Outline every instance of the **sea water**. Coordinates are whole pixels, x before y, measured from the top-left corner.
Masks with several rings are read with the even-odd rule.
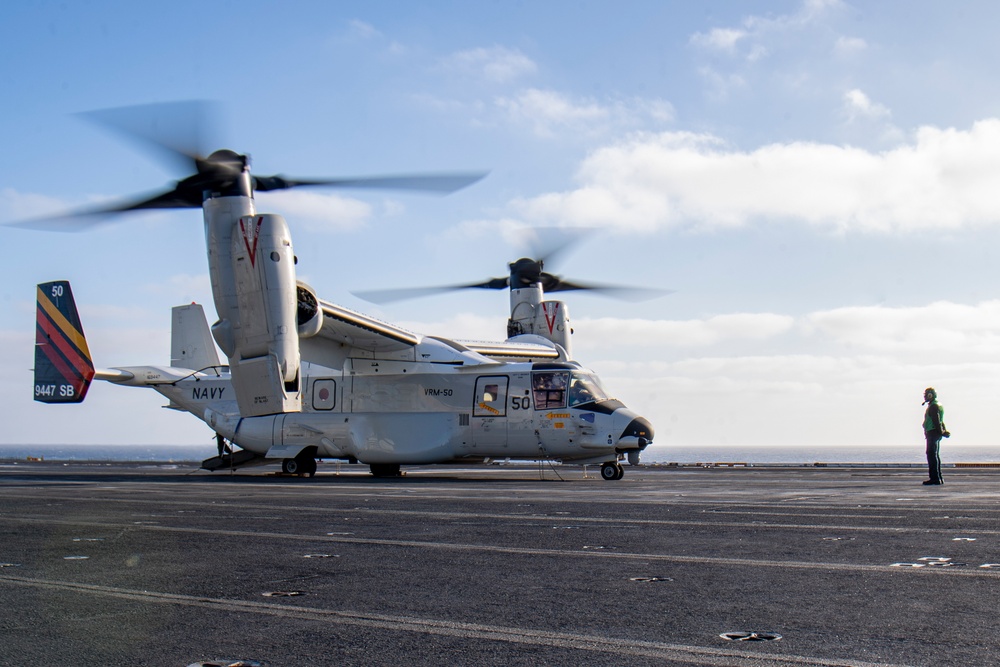
[[[641,463],[717,463],[721,462],[759,464],[863,463],[884,464],[927,464],[923,441],[917,441],[911,446],[871,447],[853,445],[833,447],[787,446],[758,447],[720,446],[650,446],[641,456]],[[950,446],[944,440],[940,449],[942,463],[983,463],[1000,462],[1000,447]]]

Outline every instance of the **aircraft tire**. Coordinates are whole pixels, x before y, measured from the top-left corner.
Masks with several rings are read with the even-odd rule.
[[[317,469],[317,463],[316,459],[311,458],[303,462],[302,471],[306,476],[310,477],[314,477],[316,473]]]
[[[282,472],[286,474],[291,474],[293,475],[302,472],[301,468],[302,468],[300,461],[293,458],[287,458],[282,460]]]
[[[370,464],[370,468],[371,474],[375,477],[383,478],[390,477],[400,477],[400,466],[397,464]]]
[[[620,479],[623,473],[623,469],[615,461],[609,461],[601,465],[601,478],[607,481],[612,481]]]

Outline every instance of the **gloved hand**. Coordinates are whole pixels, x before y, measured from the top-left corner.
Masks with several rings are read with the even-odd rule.
[[[950,438],[950,434],[951,435],[949,431],[944,431],[942,434],[944,438]]]

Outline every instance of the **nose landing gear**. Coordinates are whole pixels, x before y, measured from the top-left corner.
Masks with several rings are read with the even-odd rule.
[[[620,480],[624,475],[624,468],[616,461],[607,461],[601,467],[601,473],[602,479],[609,481]]]

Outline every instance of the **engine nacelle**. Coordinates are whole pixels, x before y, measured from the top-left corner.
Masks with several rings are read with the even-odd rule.
[[[522,289],[511,291],[512,309],[508,325],[508,338],[525,334],[532,334],[540,336],[560,346],[566,351],[568,358],[572,359],[571,329],[567,305],[560,301],[548,301],[538,302],[536,295],[541,290]]]
[[[300,281],[297,284],[297,313],[296,317],[298,338],[302,339],[312,337],[319,333],[323,325],[323,314],[316,292],[308,285]]]
[[[295,259],[287,224],[281,216],[266,214],[240,217],[233,230],[231,245],[232,277],[235,286],[238,316],[230,320],[232,350],[227,352],[240,411],[243,416],[255,416],[287,412],[298,412],[301,408],[300,385],[300,360],[298,330],[298,292],[295,274]]]
[[[544,301],[536,312],[535,333],[543,336],[562,347],[566,350],[568,357],[572,359],[572,352],[571,337],[572,331],[569,318],[568,307],[563,301]]]

